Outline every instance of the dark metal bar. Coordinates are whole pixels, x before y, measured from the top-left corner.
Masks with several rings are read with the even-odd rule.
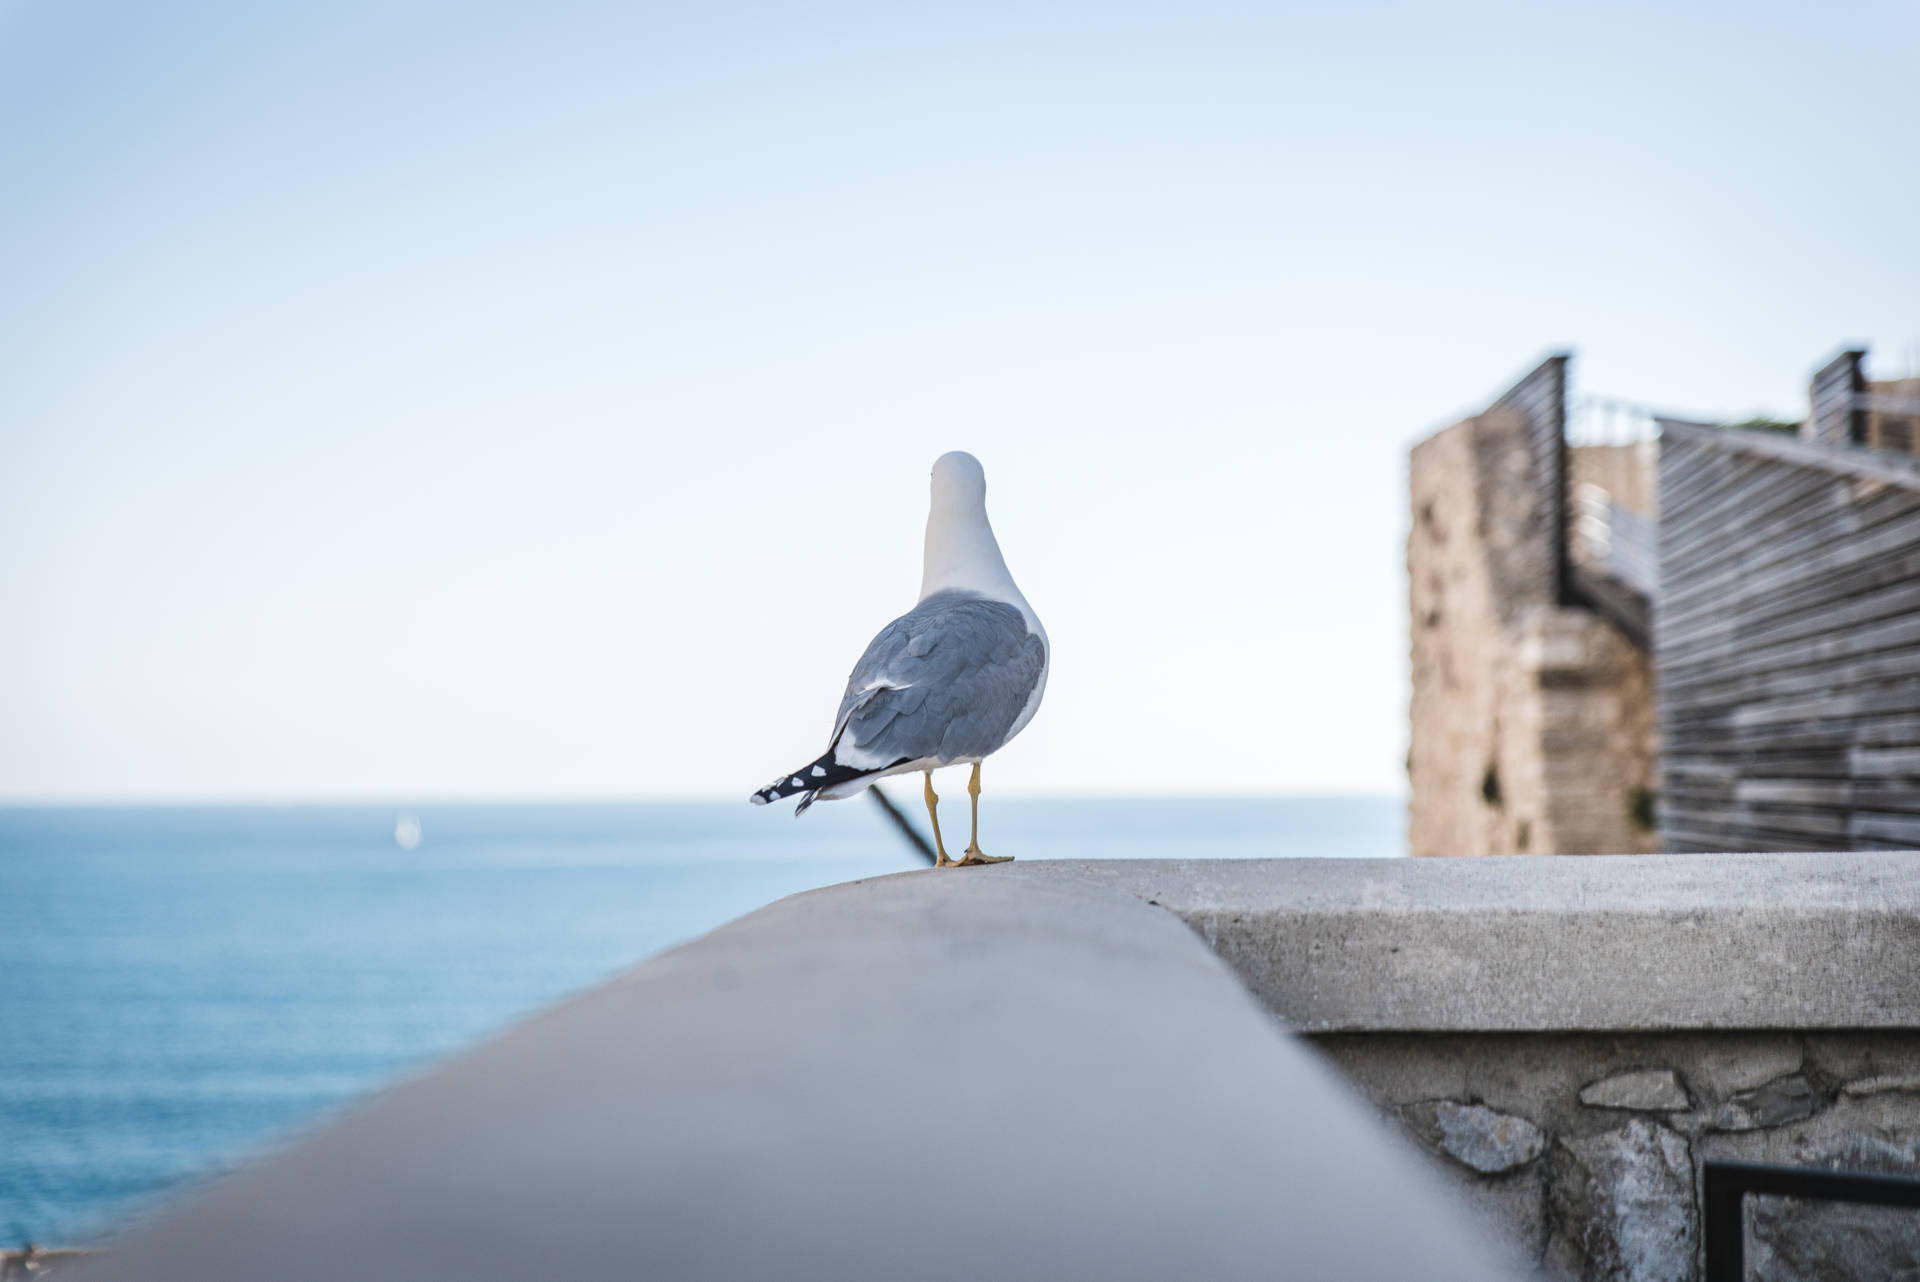
[[[866,790],[885,814],[929,866],[937,862],[934,850],[906,816],[895,805],[875,783]]]
[[[1705,1166],[1703,1181],[1703,1222],[1704,1282],[1744,1282],[1744,1190],[1720,1163],[1708,1162]]]
[[[1705,1282],[1744,1282],[1744,1198],[1749,1195],[1783,1196],[1920,1209],[1920,1178],[1789,1167],[1765,1164],[1708,1160],[1703,1166]]]

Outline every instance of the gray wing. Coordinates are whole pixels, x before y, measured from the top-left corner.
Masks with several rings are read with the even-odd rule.
[[[836,719],[832,751],[839,762],[859,760],[876,769],[922,757],[950,760],[985,756],[1001,747],[1039,682],[1046,660],[1044,641],[1028,629],[1022,612],[1012,605],[962,593],[948,592],[931,596],[878,634],[854,669]]]

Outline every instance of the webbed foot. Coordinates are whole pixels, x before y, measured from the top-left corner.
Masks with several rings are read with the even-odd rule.
[[[967,866],[1002,863],[1012,861],[1014,857],[1010,856],[988,856],[974,846],[970,846],[964,853],[961,859],[953,862],[953,866]]]

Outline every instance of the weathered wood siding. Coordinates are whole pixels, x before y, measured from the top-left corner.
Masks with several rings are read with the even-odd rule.
[[[1569,590],[1566,425],[1566,389],[1568,354],[1551,355],[1492,404],[1489,413],[1505,410],[1517,412],[1524,422],[1532,457],[1539,515],[1549,544],[1548,575],[1549,600],[1561,605],[1575,604]]]
[[[1654,623],[1657,704],[1663,750],[1659,820],[1664,849],[1679,851],[1898,848],[1920,846],[1920,470],[1897,457],[1773,436],[1664,422],[1660,464],[1660,601]]]
[[[1813,375],[1809,390],[1810,412],[1801,433],[1809,439],[1826,444],[1858,444],[1865,442],[1865,417],[1857,405],[1857,398],[1865,389],[1863,363],[1866,352],[1860,349],[1850,349],[1841,352]]]

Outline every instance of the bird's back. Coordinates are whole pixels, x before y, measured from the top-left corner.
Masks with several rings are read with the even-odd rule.
[[[997,750],[1017,731],[1040,685],[1046,663],[1045,639],[1029,629],[1024,613],[1017,606],[969,592],[936,592],[878,633],[854,669],[836,717],[836,743],[843,758],[852,750],[880,765],[927,759],[946,761],[976,759]]]

